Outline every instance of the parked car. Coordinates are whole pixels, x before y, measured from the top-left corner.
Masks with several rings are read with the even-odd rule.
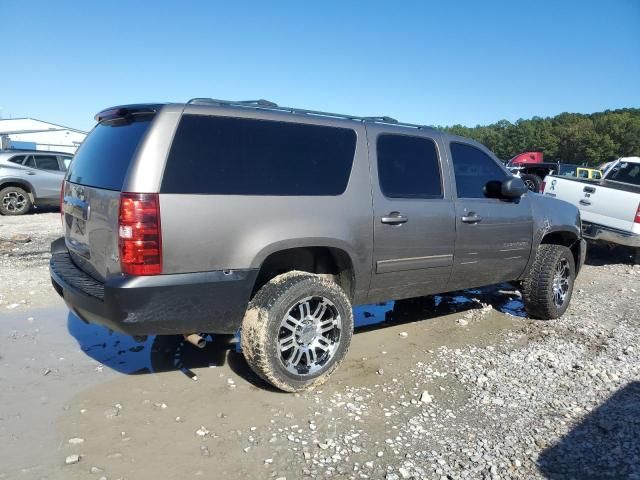
[[[552,175],[545,177],[543,191],[544,195],[569,202],[577,206],[581,211],[583,234],[586,239],[606,242],[640,248],[640,157],[628,157],[620,159],[608,168],[602,180],[596,182],[578,178],[574,179]]]
[[[59,206],[62,181],[72,158],[70,154],[54,152],[36,151],[7,150],[0,152],[0,215],[21,215],[30,211],[33,206]]]
[[[50,270],[54,287],[80,319],[131,335],[182,334],[196,346],[205,343],[200,333],[231,334],[241,330],[242,351],[250,367],[268,382],[285,391],[298,391],[321,384],[346,356],[353,333],[352,305],[415,297],[509,281],[521,282],[526,309],[534,319],[559,318],[569,305],[575,277],[583,262],[586,244],[581,240],[579,210],[567,203],[529,193],[520,178],[513,177],[488,149],[476,142],[422,126],[400,123],[390,118],[359,117],[281,107],[266,101],[246,102],[194,99],[186,104],[132,105],[107,109],[96,116],[98,123],[78,150],[63,185],[63,237],[53,243]]]
[[[522,178],[528,189],[536,193],[540,193],[540,189],[544,177],[550,174],[554,174],[574,177],[578,176],[578,171],[584,168],[577,165],[557,162],[544,162],[543,152],[524,152],[514,157],[507,162],[507,168],[513,173]]]

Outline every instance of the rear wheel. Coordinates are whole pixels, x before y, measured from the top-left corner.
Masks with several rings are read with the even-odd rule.
[[[27,213],[32,208],[32,203],[28,193],[22,188],[15,186],[9,186],[11,187],[6,187],[0,190],[0,214],[5,215],[21,215]]]
[[[522,283],[522,291],[525,308],[532,318],[547,320],[557,318],[564,314],[571,300],[575,277],[575,263],[571,250],[565,246],[550,244],[541,244],[538,249],[533,265]]]
[[[532,174],[522,174],[521,178],[529,190],[536,193],[539,193],[541,188],[542,180],[539,176]]]
[[[342,289],[334,282],[316,275],[303,272],[290,272],[274,278],[260,289],[250,303],[242,325],[241,342],[243,353],[251,369],[267,382],[284,391],[293,392],[310,389],[323,383],[338,366],[346,355],[353,334],[353,320],[350,302]]]

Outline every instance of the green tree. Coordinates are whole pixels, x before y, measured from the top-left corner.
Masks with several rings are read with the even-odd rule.
[[[554,117],[542,118],[520,119],[513,124],[504,119],[490,125],[471,127],[456,125],[448,127],[437,127],[447,132],[474,139],[484,144],[500,158],[507,160],[524,151],[542,151],[548,161],[556,161],[594,166],[624,156],[640,156],[640,109],[628,108],[589,114],[562,113]]]

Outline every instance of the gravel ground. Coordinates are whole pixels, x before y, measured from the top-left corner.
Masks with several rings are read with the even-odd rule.
[[[506,285],[454,293],[420,301],[358,307],[355,315],[358,328],[347,360],[326,385],[315,391],[292,395],[275,392],[250,373],[231,339],[216,340],[201,352],[175,338],[157,337],[137,346],[128,339],[70,319],[68,330],[91,360],[96,376],[113,371],[138,375],[109,374],[104,381],[73,395],[60,410],[50,414],[58,418],[52,462],[35,457],[28,465],[13,465],[0,453],[0,478],[245,478],[454,479],[463,478],[640,479],[640,316],[636,300],[640,286],[640,265],[634,265],[628,251],[594,247],[576,284],[573,301],[563,319],[545,322],[526,319],[518,291]],[[46,246],[59,229],[57,214],[37,215],[38,224],[2,219],[0,238],[26,232],[33,240],[2,251],[1,309],[17,303],[13,313],[52,298],[46,272]],[[72,374],[59,365],[52,380],[64,384]],[[19,342],[29,334],[28,326],[10,341]],[[11,277],[23,282],[15,286],[5,281]],[[7,406],[0,406],[0,423]],[[32,288],[37,295],[23,296]]]
[[[45,211],[41,213],[12,217],[0,217],[0,311],[4,310],[23,309],[33,306],[48,305],[56,294],[50,286],[50,281],[48,275],[48,264],[50,256],[50,243],[62,235],[62,230],[59,212]]]

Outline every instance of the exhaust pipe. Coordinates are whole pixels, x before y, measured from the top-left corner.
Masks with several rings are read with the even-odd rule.
[[[184,339],[195,346],[202,349],[206,346],[206,340],[200,335],[196,333],[191,333],[193,334],[186,334],[184,335]]]

